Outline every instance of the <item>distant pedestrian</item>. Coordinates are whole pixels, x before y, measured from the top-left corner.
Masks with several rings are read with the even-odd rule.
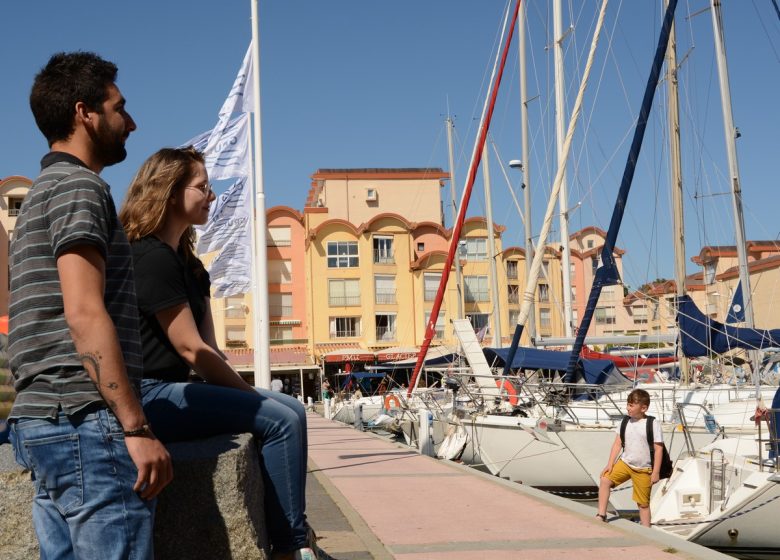
[[[661,428],[658,420],[654,418],[652,428],[654,447],[651,460],[651,452],[648,441],[647,420],[646,413],[650,404],[650,397],[647,391],[635,388],[627,397],[627,405],[628,421],[625,425],[625,442],[621,438],[621,425],[617,429],[617,434],[613,443],[607,465],[601,475],[599,491],[598,517],[605,521],[609,496],[612,488],[621,484],[630,479],[633,485],[633,499],[639,507],[640,521],[643,526],[650,527],[651,514],[649,505],[652,485],[660,481],[660,472],[664,446]]]
[[[324,378],[322,385],[322,399],[324,400],[328,400],[332,397],[330,384],[328,380]]]
[[[281,379],[277,378],[273,378],[271,382],[271,390],[277,392],[282,392],[283,388],[283,383]]]
[[[151,430],[138,396],[143,366],[130,246],[118,219],[108,185],[99,175],[104,168],[126,159],[125,142],[136,126],[125,108],[125,99],[116,85],[117,66],[90,52],[56,53],[35,78],[29,99],[36,122],[51,150],[41,161],[42,171],[31,187],[17,218],[11,250],[9,355],[18,393],[10,415],[11,437],[19,463],[31,471],[36,490],[32,507],[32,520],[40,545],[40,558],[118,558],[139,560],[151,558],[155,498],[173,477],[170,455]]]

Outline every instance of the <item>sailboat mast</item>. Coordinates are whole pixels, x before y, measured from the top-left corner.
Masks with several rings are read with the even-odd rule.
[[[726,142],[735,226],[735,238],[738,261],[739,276],[744,300],[744,323],[747,328],[754,328],[754,315],[752,297],[746,249],[741,184],[739,172],[736,148],[736,140],[738,133],[733,121],[728,68],[725,53],[725,41],[720,0],[711,0],[711,7],[721,98],[724,132]],[[756,387],[756,398],[761,401],[759,371],[761,360],[757,350],[749,350],[749,354]]]
[[[754,328],[754,318],[745,241],[745,231],[742,207],[742,195],[736,148],[737,130],[734,126],[731,101],[728,68],[725,53],[725,42],[720,0],[711,0],[713,26],[715,37],[716,56],[717,62],[722,104],[723,121],[726,144],[732,195],[732,201],[735,223],[735,238],[738,257],[739,277],[742,284],[745,312],[745,323],[748,328]]]
[[[532,233],[532,224],[530,158],[527,83],[526,35],[526,4],[522,3],[518,16],[518,30],[520,81],[522,149],[523,167],[521,171],[523,174],[525,218],[525,257],[526,283],[530,282],[530,264],[534,257],[534,249]],[[529,339],[534,339],[536,335],[536,316],[533,301],[529,308],[529,318],[527,326]]]
[[[555,108],[557,158],[558,166],[564,165],[564,172],[559,195],[559,206],[560,212],[559,221],[562,255],[562,267],[564,315],[564,331],[567,338],[572,336],[573,330],[573,319],[571,293],[571,282],[568,216],[568,204],[567,185],[563,145],[565,134],[565,90],[564,83],[562,17],[561,0],[554,0],[553,5],[554,42]]]
[[[489,162],[489,155],[487,147],[487,142],[483,147],[483,174],[487,228],[487,246],[491,284],[491,288],[493,308],[493,345],[499,348],[502,344],[501,312],[499,303],[500,299],[498,291],[498,284],[496,258],[495,232],[493,223]]]
[[[668,100],[668,115],[670,172],[671,176],[671,191],[673,206],[673,243],[675,255],[675,271],[676,293],[678,299],[686,293],[685,243],[683,201],[683,190],[681,166],[681,156],[678,83],[676,49],[676,37],[674,21],[672,23],[670,33],[666,67]],[[685,385],[689,385],[689,358],[681,353],[680,360],[681,381]],[[664,0],[664,6],[668,7],[668,0]]]
[[[453,226],[457,215],[456,188],[455,169],[453,150],[452,130],[454,125],[451,117],[449,114],[449,104],[448,107],[448,115],[446,119],[446,124],[448,148],[448,156],[450,179],[451,203]],[[464,304],[463,300],[462,275],[460,260],[456,250],[455,260],[454,258],[457,290],[457,318],[463,318],[463,310]]]

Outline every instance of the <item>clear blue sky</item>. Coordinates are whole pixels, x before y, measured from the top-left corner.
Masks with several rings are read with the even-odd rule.
[[[505,0],[290,1],[263,0],[260,5],[264,167],[268,206],[282,204],[302,209],[313,171],[322,167],[448,167],[444,121],[448,102],[456,124],[457,187],[463,187]],[[105,171],[119,204],[133,172],[149,154],[164,145],[177,145],[212,127],[251,38],[249,1],[138,0],[122,3],[91,0],[64,2],[2,2],[3,45],[0,51],[0,175],[35,176],[46,146],[30,115],[27,99],[32,77],[54,51],[90,49],[119,64],[119,85],[140,128],[129,138],[127,161]],[[661,0],[612,0],[569,167],[569,205],[582,204],[572,215],[570,231],[591,225],[607,228],[661,21]],[[778,235],[776,186],[780,123],[780,23],[770,0],[724,0],[724,11],[735,121],[743,136],[738,142],[748,239],[775,239]],[[683,61],[680,69],[688,257],[705,244],[733,244],[732,219],[727,191],[725,150],[709,11],[687,19],[710,4],[705,0],[681,0],[678,9],[678,57]],[[618,243],[625,250],[625,281],[635,287],[648,279],[672,275],[664,106],[665,88],[660,89]],[[550,1],[529,0],[529,94],[540,96],[530,103],[532,144],[531,171],[534,229],[538,230],[554,172],[551,27]],[[522,245],[522,226],[499,166],[521,155],[517,50],[513,45],[493,124],[493,140],[501,158],[490,157],[495,221],[507,226],[503,246]],[[567,104],[572,108],[600,1],[564,1],[564,27],[575,26],[565,43]],[[480,172],[469,214],[484,214]],[[507,170],[516,189],[519,177],[515,170]]]

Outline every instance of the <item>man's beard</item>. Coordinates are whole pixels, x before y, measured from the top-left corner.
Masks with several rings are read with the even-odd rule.
[[[119,134],[109,129],[105,121],[101,120],[99,126],[93,136],[96,155],[105,167],[111,166],[124,160],[127,156],[123,134]]]

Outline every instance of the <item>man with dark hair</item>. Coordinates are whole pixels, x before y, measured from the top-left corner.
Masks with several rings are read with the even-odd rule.
[[[173,479],[170,457],[149,426],[137,396],[143,369],[130,246],[119,222],[109,187],[99,176],[102,169],[126,159],[125,141],[136,125],[125,109],[125,100],[116,85],[117,66],[90,52],[56,53],[35,78],[30,97],[32,113],[51,150],[41,161],[42,170],[24,201],[17,222],[10,255],[11,275],[9,351],[17,396],[9,418],[17,461],[31,472],[35,487],[33,519],[43,558],[105,558],[152,559],[152,537],[155,497]]]

